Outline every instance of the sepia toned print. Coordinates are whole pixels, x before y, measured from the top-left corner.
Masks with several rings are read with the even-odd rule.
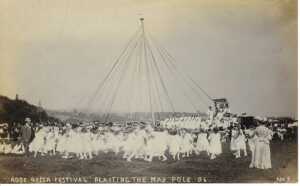
[[[0,0],[0,81],[0,183],[298,183],[298,176],[297,53],[297,0],[167,0],[163,1],[131,0],[96,1],[92,0],[45,0],[11,1]]]

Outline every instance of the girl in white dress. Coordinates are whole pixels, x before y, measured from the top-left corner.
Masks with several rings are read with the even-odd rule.
[[[90,129],[89,134],[90,141],[91,151],[92,156],[95,155],[97,155],[97,147],[95,145],[96,141],[95,143],[96,139],[96,134],[92,131],[94,130]]]
[[[131,152],[131,149],[128,144],[128,141],[132,139],[129,139],[134,137],[130,135],[134,135],[133,134],[128,132],[127,130],[124,134],[123,138],[122,147],[123,156],[121,156],[125,159],[128,157]]]
[[[19,144],[17,144],[13,146],[12,149],[11,153],[16,154],[23,154],[26,152],[22,150],[22,146]]]
[[[101,152],[107,151],[106,150],[106,144],[103,132],[102,133],[101,129],[99,129],[97,134],[96,135],[95,141],[94,144],[95,150],[94,150],[97,155]]]
[[[78,158],[81,159],[87,159],[86,153],[87,151],[86,138],[85,133],[82,132],[82,128],[80,127],[78,127],[75,131],[75,133],[71,141],[72,141],[72,148],[71,152],[75,153]]]
[[[180,160],[180,155],[181,147],[180,149],[181,145],[180,147],[181,140],[181,136],[178,133],[178,131],[176,135],[169,135],[169,141],[168,146],[170,155],[172,156],[175,161],[177,159]]]
[[[161,132],[157,132],[155,131],[151,133],[152,137],[148,138],[147,143],[146,149],[145,151],[147,158],[145,158],[145,160],[151,162],[154,156],[155,157],[162,158],[162,161],[168,160],[167,159],[166,155],[165,157],[165,152],[167,149],[167,131]]]
[[[65,149],[67,136],[66,132],[64,133],[63,133],[65,129],[66,128],[62,128],[62,129],[63,130],[59,131],[57,143],[56,148],[56,150],[59,154],[64,155],[66,151]]]
[[[78,128],[74,128],[69,131],[67,140],[65,145],[66,153],[68,158],[74,156],[74,153],[79,159],[79,154],[78,154],[80,150],[81,146],[81,140],[83,140],[78,137],[78,131],[77,133]],[[75,141],[76,142],[75,144],[77,145],[74,145],[74,143]]]
[[[246,140],[245,136],[243,132],[239,127],[235,127],[232,131],[231,144],[231,149],[234,153],[235,158],[240,158],[241,156],[241,151],[243,151],[244,152],[244,156],[247,156],[246,145]]]
[[[193,138],[191,134],[185,131],[183,133],[182,143],[181,152],[183,153],[183,157],[188,157],[192,154],[193,148]]]
[[[123,133],[121,131],[117,131],[119,132],[115,133],[115,138],[114,136],[115,144],[115,149],[114,151],[117,156],[121,151],[123,147],[123,143],[122,143],[124,138],[123,137]]]
[[[119,151],[120,153],[124,153],[124,149],[126,145],[127,134],[123,132],[120,132],[118,136],[119,140]]]
[[[144,142],[144,137],[142,137],[138,135],[138,130],[140,129],[135,129],[134,132],[130,133],[127,139],[126,143],[125,154],[122,156],[129,162],[130,162],[132,158],[139,154],[140,149],[145,145]]]
[[[210,134],[208,139],[209,139],[210,144],[209,149],[210,155],[210,159],[215,159],[217,155],[221,154],[222,152],[221,136],[220,133],[219,133],[217,128],[214,128],[212,133]]]
[[[208,154],[209,154],[209,143],[207,137],[207,132],[205,130],[201,129],[199,135],[198,133],[198,137],[196,145],[196,153],[198,154],[204,151]]]
[[[241,156],[241,151],[245,152],[244,153],[244,156],[247,156],[246,143],[246,139],[244,133],[242,129],[239,129],[239,131],[237,139],[236,138],[237,144],[237,158],[240,158]]]
[[[107,145],[109,145],[109,151],[114,152],[116,155],[119,151],[119,142],[116,135],[113,131],[109,131],[107,134],[107,143],[108,141]]]
[[[140,138],[140,142],[138,143],[138,147],[135,157],[137,159],[142,159],[146,160],[147,159],[146,156],[146,151],[149,137],[150,133],[152,133],[154,131],[152,127],[150,126],[149,125],[147,129],[141,128],[138,130],[137,136],[139,140]],[[147,132],[148,131],[150,132]]]
[[[62,143],[62,149],[64,153],[63,159],[64,158],[70,158],[70,153],[73,152],[74,147],[73,142],[73,138],[75,137],[75,133],[74,129],[68,128],[65,134],[64,133],[65,137],[64,143]]]
[[[54,127],[54,155],[56,155],[57,151],[57,145],[59,141],[60,134],[59,133],[59,127]]]
[[[91,144],[92,144],[90,132],[85,128],[83,129],[82,129],[80,133],[79,133],[81,137],[82,141],[81,146],[82,144],[81,149],[81,157],[84,159],[92,159],[92,153],[93,149]]]
[[[36,132],[35,137],[31,143],[30,143],[29,147],[29,151],[34,153],[34,157],[36,157],[38,153],[42,153],[44,152],[45,138],[47,133],[47,129],[46,128],[42,128]]]
[[[7,154],[11,153],[13,148],[12,148],[11,144],[4,142],[0,142],[0,153]]]
[[[49,155],[54,155],[55,153],[55,147],[56,145],[55,142],[56,144],[55,140],[55,136],[53,128],[50,128],[46,137],[45,149],[45,153],[49,153]]]

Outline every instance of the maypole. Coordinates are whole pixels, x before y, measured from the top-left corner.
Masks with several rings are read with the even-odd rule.
[[[209,99],[213,99],[198,85],[198,83],[180,69],[177,66],[174,58],[162,47],[158,46],[158,45],[145,29],[144,18],[140,18],[140,25],[137,31],[125,46],[121,53],[114,62],[108,72],[88,100],[86,110],[90,110],[91,105],[96,102],[95,100],[100,98],[101,108],[104,117],[104,122],[107,122],[114,111],[113,107],[122,94],[126,95],[126,91],[130,91],[127,98],[122,98],[131,101],[129,108],[130,114],[134,110],[137,115],[138,108],[137,110],[132,109],[132,107],[145,105],[146,109],[147,120],[154,125],[156,124],[156,119],[160,118],[159,113],[170,110],[167,108],[163,108],[165,103],[166,107],[170,107],[174,117],[176,112],[171,93],[176,94],[183,95],[192,106],[193,110],[197,111],[197,107],[193,98],[202,98],[203,94]],[[141,96],[143,104],[138,102]],[[171,91],[171,88],[176,88],[176,90]],[[133,69],[131,74],[130,72],[131,66]],[[132,57],[137,54],[136,58]],[[137,91],[139,87],[141,91]],[[136,101],[132,99],[136,97]],[[119,104],[118,106],[123,106]]]
[[[144,51],[144,59],[146,66],[147,79],[148,83],[146,84],[148,84],[149,100],[151,116],[152,120],[152,124],[155,125],[155,115],[153,110],[152,99],[152,93],[151,84],[150,73],[149,68],[150,68],[148,63],[147,56],[146,38],[145,34],[144,25],[144,18],[140,18],[142,30],[143,45]]]

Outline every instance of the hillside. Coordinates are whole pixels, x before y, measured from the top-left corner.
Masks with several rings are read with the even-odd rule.
[[[51,117],[50,118],[46,112],[45,112],[43,108],[30,104],[27,101],[23,100],[13,100],[7,97],[3,96],[0,95],[0,123],[5,123],[3,122],[11,123],[15,122],[24,123],[24,119],[27,117],[31,118],[32,122],[51,121],[56,120],[55,118]]]

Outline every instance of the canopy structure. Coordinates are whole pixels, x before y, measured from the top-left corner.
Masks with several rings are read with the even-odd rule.
[[[161,113],[168,113],[173,114],[176,112],[183,112],[180,108],[183,104],[187,105],[195,113],[206,108],[213,103],[212,99],[204,89],[192,78],[179,67],[177,62],[173,56],[154,39],[152,35],[145,31],[144,18],[140,18],[140,26],[125,46],[104,77],[100,82],[93,93],[88,99],[84,111],[93,111],[96,104],[100,107],[95,109],[102,113],[104,121],[109,121],[112,113],[119,112],[129,113],[129,118],[135,120],[135,116],[137,112],[149,113],[152,123],[156,121]]]

